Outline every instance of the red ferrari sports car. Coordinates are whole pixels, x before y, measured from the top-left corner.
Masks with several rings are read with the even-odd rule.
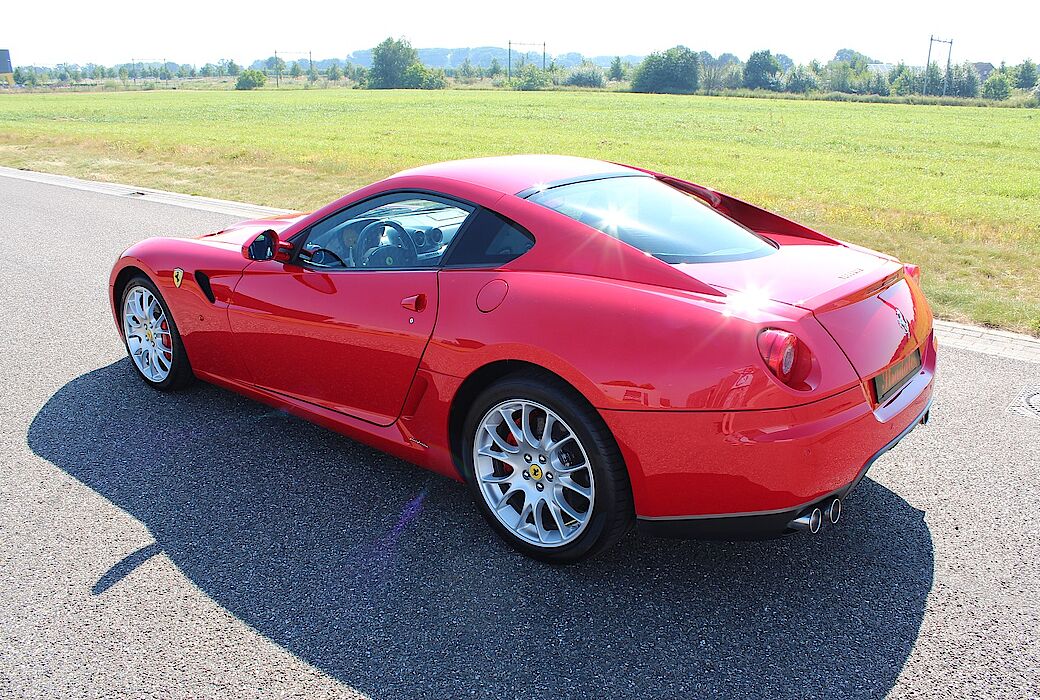
[[[148,239],[123,252],[110,276],[112,310],[133,365],[146,383],[159,390],[174,389],[197,377],[281,408],[469,485],[488,523],[514,548],[543,560],[564,564],[603,552],[634,525],[651,534],[736,539],[817,530],[841,517],[842,503],[877,458],[928,419],[937,351],[918,267],[832,238],[710,188],[642,169],[575,157],[514,156],[450,162],[410,169],[352,193],[315,212],[246,222],[192,239]]]

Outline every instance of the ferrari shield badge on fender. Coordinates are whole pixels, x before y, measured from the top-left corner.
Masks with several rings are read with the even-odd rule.
[[[175,268],[173,271],[173,280],[176,287],[179,288],[182,283],[184,273],[183,269],[179,268]]]

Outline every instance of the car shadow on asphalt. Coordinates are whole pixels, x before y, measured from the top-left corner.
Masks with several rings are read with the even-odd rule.
[[[916,640],[933,576],[933,548],[923,513],[868,478],[849,501],[844,522],[818,535],[739,543],[658,540],[631,535],[604,557],[561,569],[530,562],[500,544],[481,518],[464,487],[270,408],[205,384],[166,396],[144,386],[125,359],[70,381],[50,399],[30,424],[28,445],[39,454],[144,523],[157,543],[113,564],[92,591],[102,597],[111,586],[134,586],[133,567],[161,549],[204,593],[261,633],[326,673],[375,698],[473,695],[477,696],[804,697],[839,692],[846,697],[879,697],[892,687]]]

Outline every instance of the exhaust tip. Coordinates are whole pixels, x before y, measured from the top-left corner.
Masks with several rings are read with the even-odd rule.
[[[814,535],[820,531],[823,521],[823,512],[818,506],[809,512],[791,521],[788,526],[792,529],[809,532]]]
[[[815,534],[819,532],[821,528],[823,520],[823,515],[820,508],[814,508],[810,515],[810,525],[809,529],[810,533]]]
[[[835,497],[829,505],[827,509],[827,515],[831,524],[837,524],[841,518],[843,506],[841,500]]]
[[[921,426],[927,425],[930,421],[930,410],[925,412],[919,422]]]

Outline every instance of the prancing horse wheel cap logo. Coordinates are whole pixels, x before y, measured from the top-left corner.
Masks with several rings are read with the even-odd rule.
[[[175,268],[173,271],[173,280],[176,287],[179,288],[182,284],[184,272],[182,268]]]
[[[534,480],[540,480],[543,475],[541,468],[537,465],[532,465],[529,469],[529,473]]]

